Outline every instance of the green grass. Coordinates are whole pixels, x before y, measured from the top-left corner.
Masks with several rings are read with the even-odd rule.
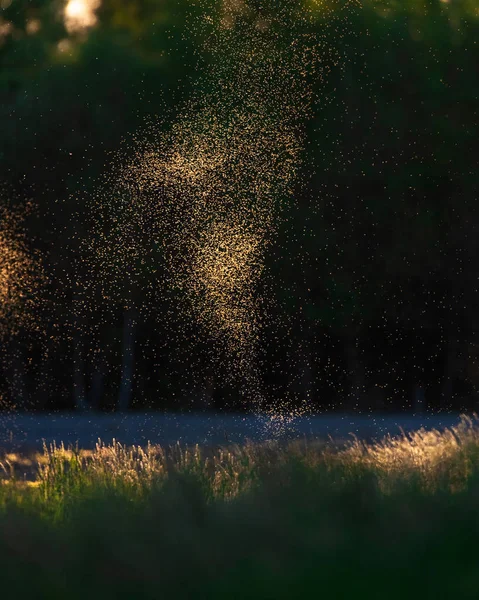
[[[254,444],[218,449],[151,446],[145,449],[98,445],[94,452],[86,453],[58,448],[45,448],[34,477],[27,473],[27,481],[17,474],[32,468],[32,464],[10,455],[2,461],[4,477],[0,490],[0,540],[1,588],[6,598],[131,599],[216,599],[395,598],[479,599],[479,421],[463,417],[460,425],[443,433],[422,431],[397,439],[388,438],[368,446],[357,440],[345,447],[303,442]]]

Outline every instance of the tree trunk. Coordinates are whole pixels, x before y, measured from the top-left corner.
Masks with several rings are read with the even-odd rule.
[[[311,352],[311,347],[309,338],[305,335],[299,348],[298,359],[297,363],[299,371],[298,375],[299,377],[301,401],[305,403],[310,404],[313,400],[313,383],[314,377]]]
[[[136,311],[129,309],[124,314],[122,354],[122,367],[120,387],[118,398],[117,407],[119,412],[126,412],[131,404],[134,364],[134,353],[136,326]]]
[[[448,335],[447,340],[444,375],[441,388],[440,403],[440,407],[443,409],[451,405],[453,390],[453,382],[457,369],[457,341],[452,335]]]
[[[23,352],[23,348],[18,344],[16,348],[13,343],[12,346],[13,350],[11,359],[12,363],[12,375],[10,387],[10,395],[16,410],[21,410],[26,408],[26,367]]]
[[[414,406],[414,410],[415,414],[423,414],[426,408],[425,390],[422,384],[418,383],[414,385],[414,396],[413,400]]]
[[[104,375],[101,368],[97,367],[94,371],[92,377],[91,389],[89,394],[90,398],[89,404],[96,409],[98,409],[100,405],[103,394],[104,382]]]
[[[361,401],[364,396],[365,388],[365,375],[358,348],[358,339],[356,334],[348,334],[345,340],[345,354],[347,369],[349,380],[349,386],[347,402],[347,408],[355,410],[361,407]]]
[[[74,390],[74,397],[75,409],[81,412],[85,412],[89,410],[86,394],[85,379],[85,365],[83,355],[83,345],[81,332],[78,328],[75,333],[73,341],[74,347],[73,346]]]

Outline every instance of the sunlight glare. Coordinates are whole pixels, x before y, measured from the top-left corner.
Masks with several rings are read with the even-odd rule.
[[[95,12],[99,7],[101,3],[101,0],[69,0],[64,9],[64,20],[66,29],[70,33],[76,33],[96,25],[98,19]]]

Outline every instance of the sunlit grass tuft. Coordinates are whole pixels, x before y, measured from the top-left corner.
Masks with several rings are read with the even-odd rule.
[[[412,477],[418,478],[425,490],[434,491],[446,485],[452,492],[466,488],[471,477],[478,472],[479,462],[479,417],[475,414],[471,417],[462,414],[459,424],[441,431],[421,429],[394,437],[390,435],[375,443],[366,444],[357,439],[340,455],[345,465],[362,465],[375,473],[383,491],[390,491],[397,481],[406,481]]]

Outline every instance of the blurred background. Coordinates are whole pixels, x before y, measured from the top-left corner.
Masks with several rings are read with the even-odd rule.
[[[360,3],[302,0],[331,51],[321,64],[328,77],[312,78],[316,100],[306,130],[306,142],[293,201],[286,202],[278,236],[268,251],[270,323],[262,328],[257,358],[266,397],[286,397],[315,411],[349,410],[382,412],[477,409],[479,397],[479,221],[478,217],[479,115],[479,8],[476,0],[364,0]],[[160,116],[164,128],[174,121],[208,64],[208,54],[200,51],[226,1],[152,0],[0,0],[0,251],[0,283],[5,282],[0,313],[0,396],[3,410],[141,410],[240,409],[237,391],[208,353],[208,344],[192,320],[174,311],[175,298],[167,298],[135,316],[133,329],[127,300],[118,293],[81,317],[71,315],[89,269],[82,254],[85,240],[91,236],[91,198],[105,192],[105,174],[114,154]],[[20,278],[30,283],[19,290],[20,308],[14,312],[9,303]],[[341,29],[325,28],[325,21],[344,9]],[[273,2],[250,2],[257,11],[275,10]],[[144,286],[161,267],[146,263]],[[195,28],[195,19],[208,25]],[[142,299],[141,280],[136,301]]]

